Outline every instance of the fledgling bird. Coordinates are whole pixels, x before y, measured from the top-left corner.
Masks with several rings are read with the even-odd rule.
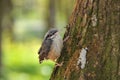
[[[56,60],[60,57],[62,48],[63,46],[63,41],[57,29],[53,28],[51,29],[45,34],[44,39],[42,43],[41,47],[38,53],[39,55],[39,60],[40,64],[44,59],[49,59],[55,62],[56,62]],[[60,64],[56,63],[57,66],[61,66],[63,64]]]

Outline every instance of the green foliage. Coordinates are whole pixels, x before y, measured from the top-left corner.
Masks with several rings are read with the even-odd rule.
[[[67,0],[66,1],[62,0],[58,2],[59,1],[55,1],[55,15],[53,15],[55,18],[55,25],[51,26],[47,25],[49,23],[49,19],[46,19],[49,13],[48,13],[50,9],[48,0],[5,0],[7,1],[3,4],[6,9],[7,12],[4,12],[2,23],[4,25],[2,26],[3,30],[2,35],[3,33],[2,46],[2,55],[3,71],[4,79],[3,79],[0,76],[0,80],[2,79],[2,80],[49,80],[49,78],[52,72],[52,70],[54,67],[54,62],[49,61],[45,61],[41,64],[39,64],[38,55],[37,53],[41,43],[40,42],[40,41],[34,39],[43,39],[44,32],[45,33],[49,27],[53,27],[53,26],[57,27],[60,31],[60,33],[63,37],[65,30],[64,26],[65,27],[68,21],[68,17],[70,16],[71,10],[72,5],[71,1]],[[66,4],[71,4],[71,5],[67,5],[66,7]]]
[[[38,43],[40,43],[36,40],[31,41],[33,42],[22,43],[22,42],[17,43],[13,42],[10,42],[8,38],[4,39],[3,44],[3,63],[4,67],[3,69],[5,78],[2,80],[49,80],[49,78],[51,74],[54,67],[54,65],[55,63],[49,60],[45,61],[41,64],[39,64],[38,56],[37,52],[40,46]]]

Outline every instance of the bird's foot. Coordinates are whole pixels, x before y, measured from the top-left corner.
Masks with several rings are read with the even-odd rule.
[[[67,36],[63,41],[64,42],[66,42],[69,38],[71,36]]]
[[[57,67],[61,67],[63,64],[63,62],[59,63],[56,63],[55,66]]]

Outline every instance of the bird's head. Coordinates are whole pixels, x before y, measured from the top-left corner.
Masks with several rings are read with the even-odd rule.
[[[58,30],[54,28],[53,28],[49,30],[46,34],[44,38],[45,39],[54,39],[58,34]]]

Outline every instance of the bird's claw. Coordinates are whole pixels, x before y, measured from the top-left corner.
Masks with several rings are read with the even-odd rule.
[[[71,36],[67,36],[63,41],[64,42],[66,42],[69,38]]]
[[[55,66],[57,67],[61,67],[63,64],[63,62],[59,63],[56,63]]]

